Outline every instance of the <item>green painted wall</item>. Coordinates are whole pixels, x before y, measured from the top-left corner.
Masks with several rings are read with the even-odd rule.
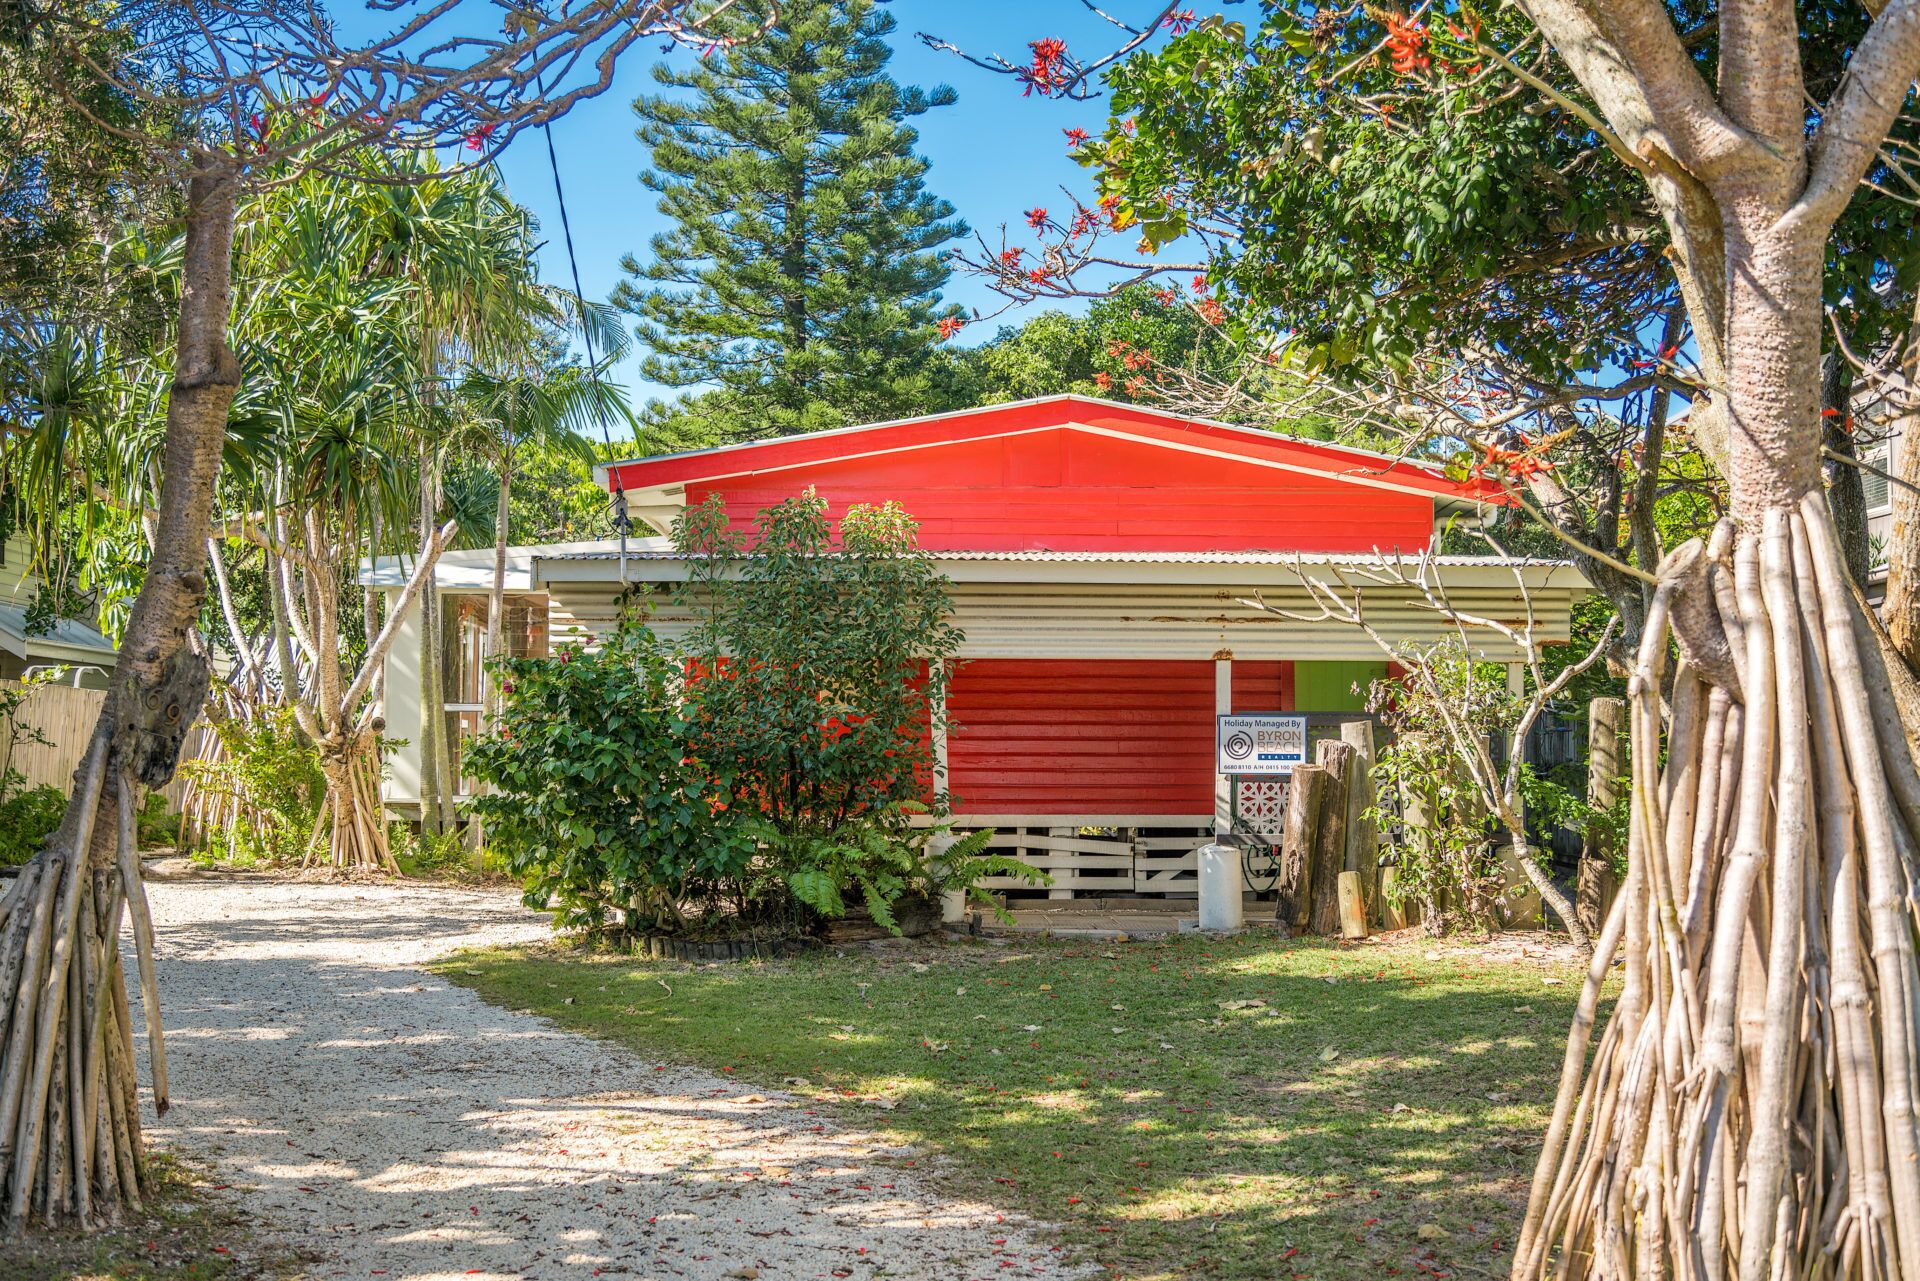
[[[1383,678],[1388,670],[1386,662],[1326,661],[1298,661],[1294,668],[1294,707],[1302,712],[1343,712],[1364,710],[1366,689],[1373,680]],[[1361,691],[1356,693],[1352,687],[1357,683]]]

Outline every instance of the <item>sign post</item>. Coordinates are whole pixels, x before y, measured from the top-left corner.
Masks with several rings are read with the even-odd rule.
[[[1299,714],[1262,713],[1221,714],[1217,718],[1217,772],[1222,775],[1290,775],[1296,766],[1307,763],[1307,716]]]

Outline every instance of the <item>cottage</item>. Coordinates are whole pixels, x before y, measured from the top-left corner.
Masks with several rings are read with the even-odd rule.
[[[55,674],[63,681],[84,688],[104,689],[117,660],[117,649],[93,624],[93,619],[61,616],[36,616],[34,604],[45,583],[35,564],[31,542],[24,532],[0,537],[0,681]]]
[[[1387,670],[1373,641],[1345,624],[1295,622],[1245,607],[1245,597],[1304,608],[1301,577],[1429,551],[1446,521],[1478,522],[1499,498],[1491,489],[1400,458],[1079,396],[1059,397],[621,462],[598,472],[655,535],[615,542],[515,548],[508,562],[509,647],[523,654],[609,628],[626,587],[684,581],[688,565],[663,537],[677,512],[717,494],[736,523],[811,486],[838,516],[849,504],[897,500],[920,522],[920,540],[951,581],[956,624],[966,633],[948,696],[949,729],[933,745],[961,827],[994,826],[1003,845],[1054,873],[1054,892],[1192,890],[1193,847],[1223,819],[1270,831],[1283,791],[1277,780],[1220,780],[1214,771],[1217,714],[1292,710],[1338,721],[1360,711],[1365,684]],[[1571,603],[1587,584],[1563,562],[1451,556],[1429,563],[1455,603],[1482,616],[1518,620],[1531,608],[1541,637],[1565,640]],[[478,663],[491,551],[449,554],[435,582],[447,605],[448,715],[469,728],[478,712]],[[403,812],[418,805],[418,628],[400,635],[386,673],[388,733],[408,741],[392,763],[388,801]],[[1433,640],[1452,631],[1411,590],[1368,589],[1369,614],[1399,640]],[[1495,633],[1471,636],[1487,659],[1512,658]],[[396,595],[404,567],[381,564],[371,579]],[[671,608],[655,616],[663,632],[677,626]]]

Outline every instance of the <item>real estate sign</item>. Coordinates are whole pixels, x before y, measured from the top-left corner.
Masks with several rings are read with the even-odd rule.
[[[1256,713],[1217,716],[1217,772],[1226,775],[1288,775],[1296,766],[1306,763],[1307,743],[1307,719],[1304,715]]]

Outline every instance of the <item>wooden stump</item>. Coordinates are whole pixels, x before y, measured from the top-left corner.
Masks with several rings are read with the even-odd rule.
[[[1367,906],[1359,872],[1343,871],[1337,877],[1337,897],[1342,937],[1349,939],[1363,939],[1368,936],[1367,921]]]
[[[1395,901],[1398,891],[1399,869],[1396,865],[1386,865],[1380,868],[1380,880],[1381,890],[1377,915],[1384,929],[1392,931],[1406,928],[1418,920],[1418,907],[1416,903]]]
[[[1317,766],[1297,766],[1292,774],[1278,867],[1276,871],[1276,919],[1298,929],[1307,925],[1312,897],[1313,850],[1317,840],[1320,812],[1327,785],[1326,772]]]
[[[1354,749],[1343,741],[1322,741],[1317,747],[1317,762],[1327,775],[1326,791],[1321,804],[1319,828],[1314,847],[1312,880],[1312,907],[1308,928],[1315,934],[1330,936],[1339,931],[1338,876],[1346,867],[1347,799],[1355,756]]]
[[[1341,727],[1341,740],[1354,749],[1355,757],[1349,782],[1346,811],[1347,831],[1346,870],[1357,873],[1364,898],[1369,905],[1379,900],[1379,846],[1377,823],[1366,815],[1377,804],[1372,772],[1376,759],[1373,724],[1369,719],[1344,723]]]

